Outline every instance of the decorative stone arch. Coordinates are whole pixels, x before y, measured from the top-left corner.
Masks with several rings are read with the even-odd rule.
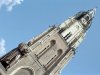
[[[31,67],[27,66],[22,66],[13,71],[10,75],[35,75],[33,69]]]

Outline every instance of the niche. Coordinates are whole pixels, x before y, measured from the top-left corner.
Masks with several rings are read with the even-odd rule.
[[[56,40],[52,40],[50,41],[51,47],[55,45],[56,44]]]
[[[62,52],[63,53],[62,49],[60,49],[57,51],[57,55],[60,56],[61,56]]]

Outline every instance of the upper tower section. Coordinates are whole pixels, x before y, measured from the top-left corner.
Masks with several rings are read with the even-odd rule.
[[[90,26],[96,12],[96,8],[93,8],[93,9],[86,11],[82,11],[78,13],[75,15],[75,19],[81,22],[85,30],[87,30]]]
[[[91,25],[93,19],[96,12],[96,8],[93,8],[93,9],[86,11],[81,11],[76,14],[64,22],[60,24],[62,25],[59,26],[60,31],[59,29],[59,32],[61,35],[65,40],[67,44],[68,45],[72,45],[70,44],[76,43],[74,42],[78,40],[76,39],[80,39],[81,36],[81,40],[83,40],[87,30],[88,30]],[[76,50],[76,47],[75,48]]]

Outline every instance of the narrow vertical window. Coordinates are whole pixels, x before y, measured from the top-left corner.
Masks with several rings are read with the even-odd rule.
[[[72,35],[70,31],[64,38],[66,40]]]

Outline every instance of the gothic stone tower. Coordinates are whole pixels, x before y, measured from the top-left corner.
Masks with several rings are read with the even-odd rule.
[[[0,75],[60,75],[60,72],[64,65],[68,63],[69,61],[74,55],[76,51],[76,49],[83,39],[85,35],[86,31],[90,26],[93,16],[94,18],[95,9],[91,9],[93,10],[89,10],[86,12],[80,12],[74,16],[70,18],[63,23],[59,26],[58,27],[54,26],[51,27],[47,30],[35,38],[32,39],[26,43],[20,43],[18,47],[14,49],[10,52],[5,55],[1,58],[0,59]]]

